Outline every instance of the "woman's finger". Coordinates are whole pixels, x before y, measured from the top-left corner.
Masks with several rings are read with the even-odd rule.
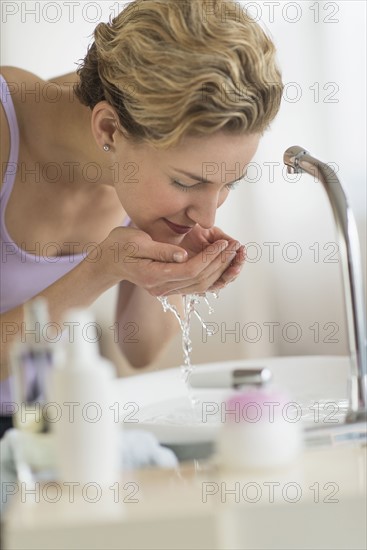
[[[227,268],[215,271],[208,276],[206,280],[206,285],[204,295],[206,291],[214,291],[223,288],[235,280],[239,275],[242,269],[245,258],[244,246],[241,246],[234,258],[229,263]],[[166,296],[177,294],[202,294],[203,288],[198,286],[197,284],[191,284],[184,287],[176,286],[163,294]]]
[[[225,271],[231,261],[233,261],[236,251],[227,251],[228,242],[223,240],[223,243],[215,243],[216,247],[210,244],[205,251],[205,255],[206,261],[203,261],[203,257],[199,254],[181,265],[170,264],[160,265],[151,265],[152,269],[161,273],[161,275],[157,280],[157,285],[150,289],[151,293],[156,293],[161,295],[173,290],[176,291],[181,289],[183,294],[185,289],[195,284],[198,289],[200,284],[209,279],[214,282],[219,276],[214,274]]]
[[[134,256],[128,262],[126,278],[145,288],[153,295],[183,294],[193,292],[205,292],[211,286],[228,270],[231,263],[239,263],[241,255],[240,244],[236,241],[229,242],[224,240],[206,246],[203,251],[192,258],[182,263],[146,260]],[[160,247],[161,243],[155,243],[155,251],[164,261],[164,252],[171,253],[171,249]],[[145,256],[144,246],[139,249],[136,256]],[[234,273],[229,272],[229,276],[233,277]],[[142,269],[142,264],[146,264],[146,268]],[[150,256],[155,255],[151,250]],[[138,267],[139,277],[136,272]],[[136,263],[140,264],[139,268]]]
[[[217,280],[213,286],[220,288],[222,288],[228,284],[232,282],[238,277],[241,272],[244,265],[245,259],[245,254],[244,247],[241,247],[237,254],[235,258],[224,272],[219,276]]]
[[[168,290],[165,290],[163,294],[165,296],[176,294],[201,294],[207,292],[213,285],[218,283],[223,272],[223,268],[221,268],[220,271],[217,270],[212,273],[203,280],[201,281],[190,282],[190,284],[184,286],[177,284]],[[239,268],[235,267],[231,277],[235,278],[238,276],[237,269]],[[228,282],[224,280],[220,282],[222,288]],[[229,258],[229,263],[231,260]]]

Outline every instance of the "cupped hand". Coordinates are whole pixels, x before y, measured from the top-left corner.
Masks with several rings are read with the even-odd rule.
[[[238,242],[232,239],[217,228],[205,230],[196,225],[185,237],[179,246],[153,241],[148,234],[136,228],[116,227],[100,245],[101,253],[101,265],[104,275],[115,283],[125,280],[144,288],[152,295],[157,296],[176,294],[203,293],[207,291],[213,291],[223,287],[238,276],[244,261],[244,251]]]
[[[220,263],[216,262],[216,270],[212,271],[206,282],[203,292],[209,291],[214,292],[224,287],[237,278],[241,271],[245,261],[245,247],[218,228],[204,229],[197,225],[185,236],[180,246],[187,251],[189,259],[201,255],[203,265],[207,265],[213,256],[217,254],[222,242],[228,242],[226,249],[220,251]],[[196,293],[195,285],[185,287],[185,294]],[[165,294],[167,295],[176,293],[174,290]],[[209,275],[204,269],[203,274]]]

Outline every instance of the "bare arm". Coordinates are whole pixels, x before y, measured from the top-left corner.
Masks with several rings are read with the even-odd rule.
[[[120,295],[118,309],[122,331],[126,322],[136,323],[139,330],[139,342],[128,347],[122,333],[122,348],[130,362],[135,366],[144,366],[151,362],[179,329],[178,324],[174,316],[164,312],[156,296],[172,292],[176,295],[169,300],[176,305],[181,303],[181,294],[206,292],[221,275],[228,266],[232,255],[224,263],[221,258],[221,252],[228,243],[224,240],[209,257],[209,262],[203,263],[201,252],[188,261],[176,263],[173,260],[175,255],[186,251],[175,245],[155,242],[144,232],[131,228],[118,227],[114,229],[100,245],[100,259],[95,263],[87,258],[71,271],[38,295],[47,298],[51,322],[59,324],[63,321],[64,314],[68,309],[78,307],[87,307],[93,303],[100,294],[121,281],[124,290]],[[8,362],[9,348],[14,341],[19,338],[23,319],[23,307],[21,306],[1,315],[1,327],[2,357],[1,380],[9,376]],[[128,245],[133,242],[137,245],[132,253]],[[116,259],[116,245],[120,246],[119,253]]]

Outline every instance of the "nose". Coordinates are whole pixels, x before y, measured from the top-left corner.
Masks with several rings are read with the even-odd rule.
[[[209,193],[202,196],[196,198],[195,203],[190,205],[187,209],[186,213],[189,218],[195,223],[199,224],[203,229],[209,229],[214,226],[215,222],[215,217],[217,208],[219,207],[222,201],[219,200],[219,195],[213,192],[211,196]]]

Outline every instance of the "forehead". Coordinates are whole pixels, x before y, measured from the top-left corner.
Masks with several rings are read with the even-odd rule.
[[[160,152],[161,160],[170,164],[178,165],[183,169],[192,171],[193,166],[197,169],[203,165],[209,163],[224,164],[229,166],[238,163],[245,164],[249,163],[256,152],[260,138],[260,134],[240,135],[233,135],[222,133],[218,133],[207,137],[190,137],[186,138],[176,147]]]

